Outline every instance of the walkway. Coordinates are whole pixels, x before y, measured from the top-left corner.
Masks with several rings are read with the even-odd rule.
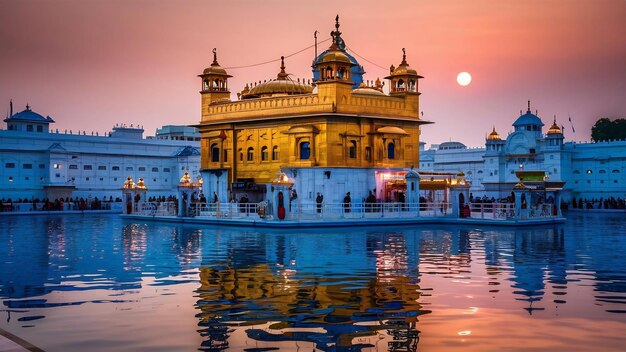
[[[0,328],[0,352],[43,352],[45,351],[12,334]]]

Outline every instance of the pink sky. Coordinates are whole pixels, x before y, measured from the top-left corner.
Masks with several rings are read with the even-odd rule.
[[[320,41],[329,37],[336,13],[340,15],[342,36],[349,47],[365,58],[383,67],[398,65],[405,46],[409,64],[426,78],[420,81],[421,105],[425,118],[436,123],[423,128],[422,140],[428,143],[456,140],[471,146],[483,146],[485,136],[493,126],[505,136],[529,98],[548,127],[556,113],[559,125],[566,125],[566,141],[574,138],[566,116],[571,115],[576,131],[576,140],[589,140],[591,127],[599,117],[626,118],[626,1],[622,0],[447,0],[429,1],[407,0],[389,2],[376,0],[338,1],[251,0],[247,1],[136,1],[108,0],[18,1],[0,0],[0,102],[2,117],[7,114],[9,99],[13,99],[15,111],[21,111],[28,102],[36,112],[55,118],[54,128],[106,132],[116,123],[142,124],[150,136],[163,124],[194,124],[200,120],[200,80],[197,76],[212,60],[211,49],[217,47],[219,63],[226,68],[277,59],[313,44],[313,32],[318,29]],[[275,78],[279,63],[228,71],[233,77],[229,83],[233,97],[248,82]],[[314,54],[312,49],[286,60],[287,71],[298,77],[311,78],[310,64]],[[383,78],[388,72],[357,57],[367,72],[364,79]],[[454,78],[461,71],[469,71],[474,79],[468,87],[460,87]],[[328,42],[320,45],[320,52],[328,47]]]

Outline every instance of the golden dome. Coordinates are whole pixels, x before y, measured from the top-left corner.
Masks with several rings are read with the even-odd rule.
[[[325,63],[338,62],[350,64],[352,66],[354,65],[351,61],[347,55],[340,51],[330,51],[322,57],[320,59],[317,63]]]
[[[139,189],[147,189],[146,185],[145,187],[144,179],[142,178],[140,178],[136,185],[136,188]]]
[[[561,129],[556,123],[556,115],[554,118],[553,124],[549,129],[547,133],[548,134],[562,134],[562,130]]]
[[[278,74],[276,79],[265,82],[253,87],[246,86],[240,95],[242,99],[258,98],[276,95],[285,95],[308,94],[312,93],[313,87],[304,83],[304,79],[302,83],[294,81],[290,78],[288,73],[286,73],[284,63],[284,57],[281,57],[281,70]]]
[[[132,178],[132,177],[129,176],[126,181],[125,181],[123,186],[122,189],[133,189],[135,188],[135,184]]]
[[[487,136],[487,140],[501,140],[501,139],[500,135],[496,132],[495,127],[494,125],[492,132]]]
[[[191,182],[191,178],[188,172],[186,171],[183,176],[182,178],[181,176],[180,183],[183,184],[190,184]]]
[[[394,76],[404,75],[415,76],[419,78],[423,78],[422,76],[418,75],[416,70],[410,67],[406,60],[406,52],[405,48],[402,49],[403,53],[403,58],[401,64],[396,68],[392,65],[390,68],[390,76],[386,77],[386,79],[389,79]]]
[[[366,85],[366,84],[362,82],[358,88],[352,90],[353,95],[354,94],[375,95],[385,95],[383,92],[373,87],[370,87]]]
[[[214,59],[210,67],[204,69],[202,76],[203,75],[217,75],[221,76],[232,77],[233,76],[228,75],[225,69],[221,67],[217,61],[216,53],[216,49],[215,48],[213,49]]]

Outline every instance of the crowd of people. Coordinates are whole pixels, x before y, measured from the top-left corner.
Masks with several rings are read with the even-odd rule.
[[[99,199],[98,197],[90,198],[76,197],[56,198],[53,200],[46,198],[42,199],[36,198],[29,199],[25,198],[19,198],[14,200],[11,198],[6,199],[2,198],[0,201],[1,205],[0,212],[23,211],[51,211],[74,210],[106,210],[111,208],[110,203],[115,202],[121,202],[121,198],[117,197],[115,199],[111,196],[108,198]]]
[[[175,202],[177,201],[177,197],[173,195],[169,195],[171,196],[161,196],[155,197],[153,196],[148,198],[148,202],[155,202],[159,203],[166,202]],[[206,202],[206,199],[204,199],[204,202]],[[204,197],[203,194],[202,197]]]
[[[593,199],[581,198],[577,198],[573,197],[571,201],[571,207],[574,209],[626,209],[626,203],[624,199],[611,197],[612,198],[602,198],[598,199],[594,198]]]

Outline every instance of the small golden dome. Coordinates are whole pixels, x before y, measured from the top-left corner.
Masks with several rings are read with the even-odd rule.
[[[123,188],[124,189],[133,189],[135,188],[135,184],[132,178],[132,177],[129,176],[124,183]]]
[[[281,57],[281,70],[278,74],[276,79],[262,83],[251,88],[246,85],[246,86],[240,95],[242,99],[246,99],[266,97],[276,95],[285,95],[308,94],[312,93],[314,88],[311,86],[299,81],[298,82],[294,81],[290,78],[288,73],[286,73],[284,63],[284,57]]]
[[[494,125],[492,132],[487,136],[487,140],[501,140],[501,139],[500,135],[496,132],[495,127]]]
[[[181,176],[180,183],[183,184],[189,184],[191,182],[191,178],[188,172],[186,171],[183,176],[182,178]]]
[[[147,189],[146,185],[145,187],[144,179],[142,178],[140,178],[136,185],[136,188],[139,189]]]
[[[347,55],[340,51],[330,51],[322,57],[318,62],[319,64],[324,63],[338,62],[351,64],[349,65],[353,66],[354,65],[351,61]]]
[[[409,66],[409,65],[406,60],[406,52],[405,48],[402,49],[403,53],[403,58],[401,63],[397,68],[392,65],[390,68],[390,76],[386,77],[386,79],[391,79],[391,77],[403,75],[404,76],[408,75],[411,76],[415,76],[419,78],[423,78],[422,76],[418,75],[417,71]]]
[[[376,88],[367,86],[363,81],[359,86],[358,88],[352,90],[353,95],[354,94],[375,95],[385,95],[382,91]]]
[[[553,124],[549,129],[547,133],[548,134],[562,134],[562,130],[561,129],[556,123],[556,116],[554,116],[554,119]]]
[[[221,76],[232,77],[233,76],[228,75],[225,69],[221,67],[217,61],[216,53],[216,49],[215,48],[213,49],[214,59],[210,67],[204,69],[203,74],[204,75],[217,75]]]

